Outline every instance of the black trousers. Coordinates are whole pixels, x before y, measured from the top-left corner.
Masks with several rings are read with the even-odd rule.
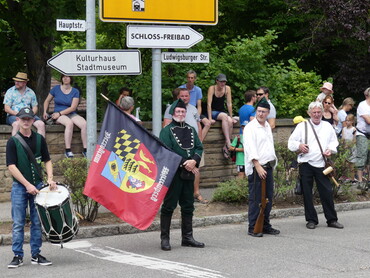
[[[253,167],[253,173],[248,176],[249,194],[248,217],[249,226],[248,227],[248,231],[253,232],[254,227],[260,211],[261,195],[261,180],[256,171]],[[273,168],[264,168],[267,172],[266,183],[266,197],[268,198],[268,202],[265,209],[264,214],[264,224],[263,228],[267,229],[271,227],[270,220],[270,213],[272,208],[273,190],[274,183],[273,180]]]
[[[322,173],[325,168],[317,168],[312,166],[308,163],[302,163],[299,167],[299,173],[301,177],[301,180],[303,192],[305,215],[306,221],[314,222],[315,224],[319,223],[316,210],[315,210],[313,202],[313,182],[315,178],[315,180],[323,209],[325,217],[328,223],[338,220],[334,205],[333,194],[333,188],[329,178]]]
[[[171,217],[178,204],[180,205],[181,209],[181,216],[193,216],[194,206],[194,181],[185,180],[181,179],[180,174],[180,170],[178,170],[175,175],[167,193],[164,199],[161,209],[161,215],[167,216]]]

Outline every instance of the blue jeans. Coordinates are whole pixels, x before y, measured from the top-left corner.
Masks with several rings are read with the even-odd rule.
[[[26,192],[26,188],[21,184],[17,182],[13,182],[11,193],[11,198],[12,208],[11,212],[13,221],[12,240],[12,249],[15,255],[23,257],[24,255],[23,247],[24,239],[24,229],[26,217],[26,211],[28,204],[30,209],[30,218],[31,222],[30,233],[30,237],[31,255],[35,256],[40,253],[40,249],[42,244],[42,237],[41,226],[40,222],[35,205],[34,200],[34,196]],[[36,186],[39,190],[43,184],[41,182],[40,184]]]

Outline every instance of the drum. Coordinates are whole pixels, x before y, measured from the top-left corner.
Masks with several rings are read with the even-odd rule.
[[[35,202],[42,228],[47,240],[52,243],[61,244],[69,241],[78,233],[78,221],[72,208],[69,189],[66,185],[57,182],[57,189],[50,192],[49,186],[47,185],[41,188],[39,194],[35,197]]]

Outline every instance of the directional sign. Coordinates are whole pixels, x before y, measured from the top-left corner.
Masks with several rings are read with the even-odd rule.
[[[162,52],[162,62],[165,63],[209,63],[209,53],[205,52]]]
[[[82,76],[87,75],[91,76],[106,75],[137,75],[141,74],[141,56],[139,50],[64,50],[51,58],[47,61],[48,65],[60,72],[67,75],[76,75]]]
[[[86,21],[84,20],[77,20],[61,19],[57,19],[56,24],[56,30],[59,31],[76,31],[85,32],[86,30]]]
[[[203,36],[188,26],[184,27],[174,26],[165,26],[135,25],[127,25],[127,46],[133,48],[189,48],[199,42],[203,40]]]
[[[216,25],[218,20],[218,0],[124,0],[100,0],[99,10],[100,12],[100,20],[108,22],[125,22],[148,23],[160,23],[181,24]]]

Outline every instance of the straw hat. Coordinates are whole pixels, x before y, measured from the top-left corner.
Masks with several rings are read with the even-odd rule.
[[[18,72],[16,76],[16,77],[13,78],[14,81],[29,81],[27,74],[28,73]]]

